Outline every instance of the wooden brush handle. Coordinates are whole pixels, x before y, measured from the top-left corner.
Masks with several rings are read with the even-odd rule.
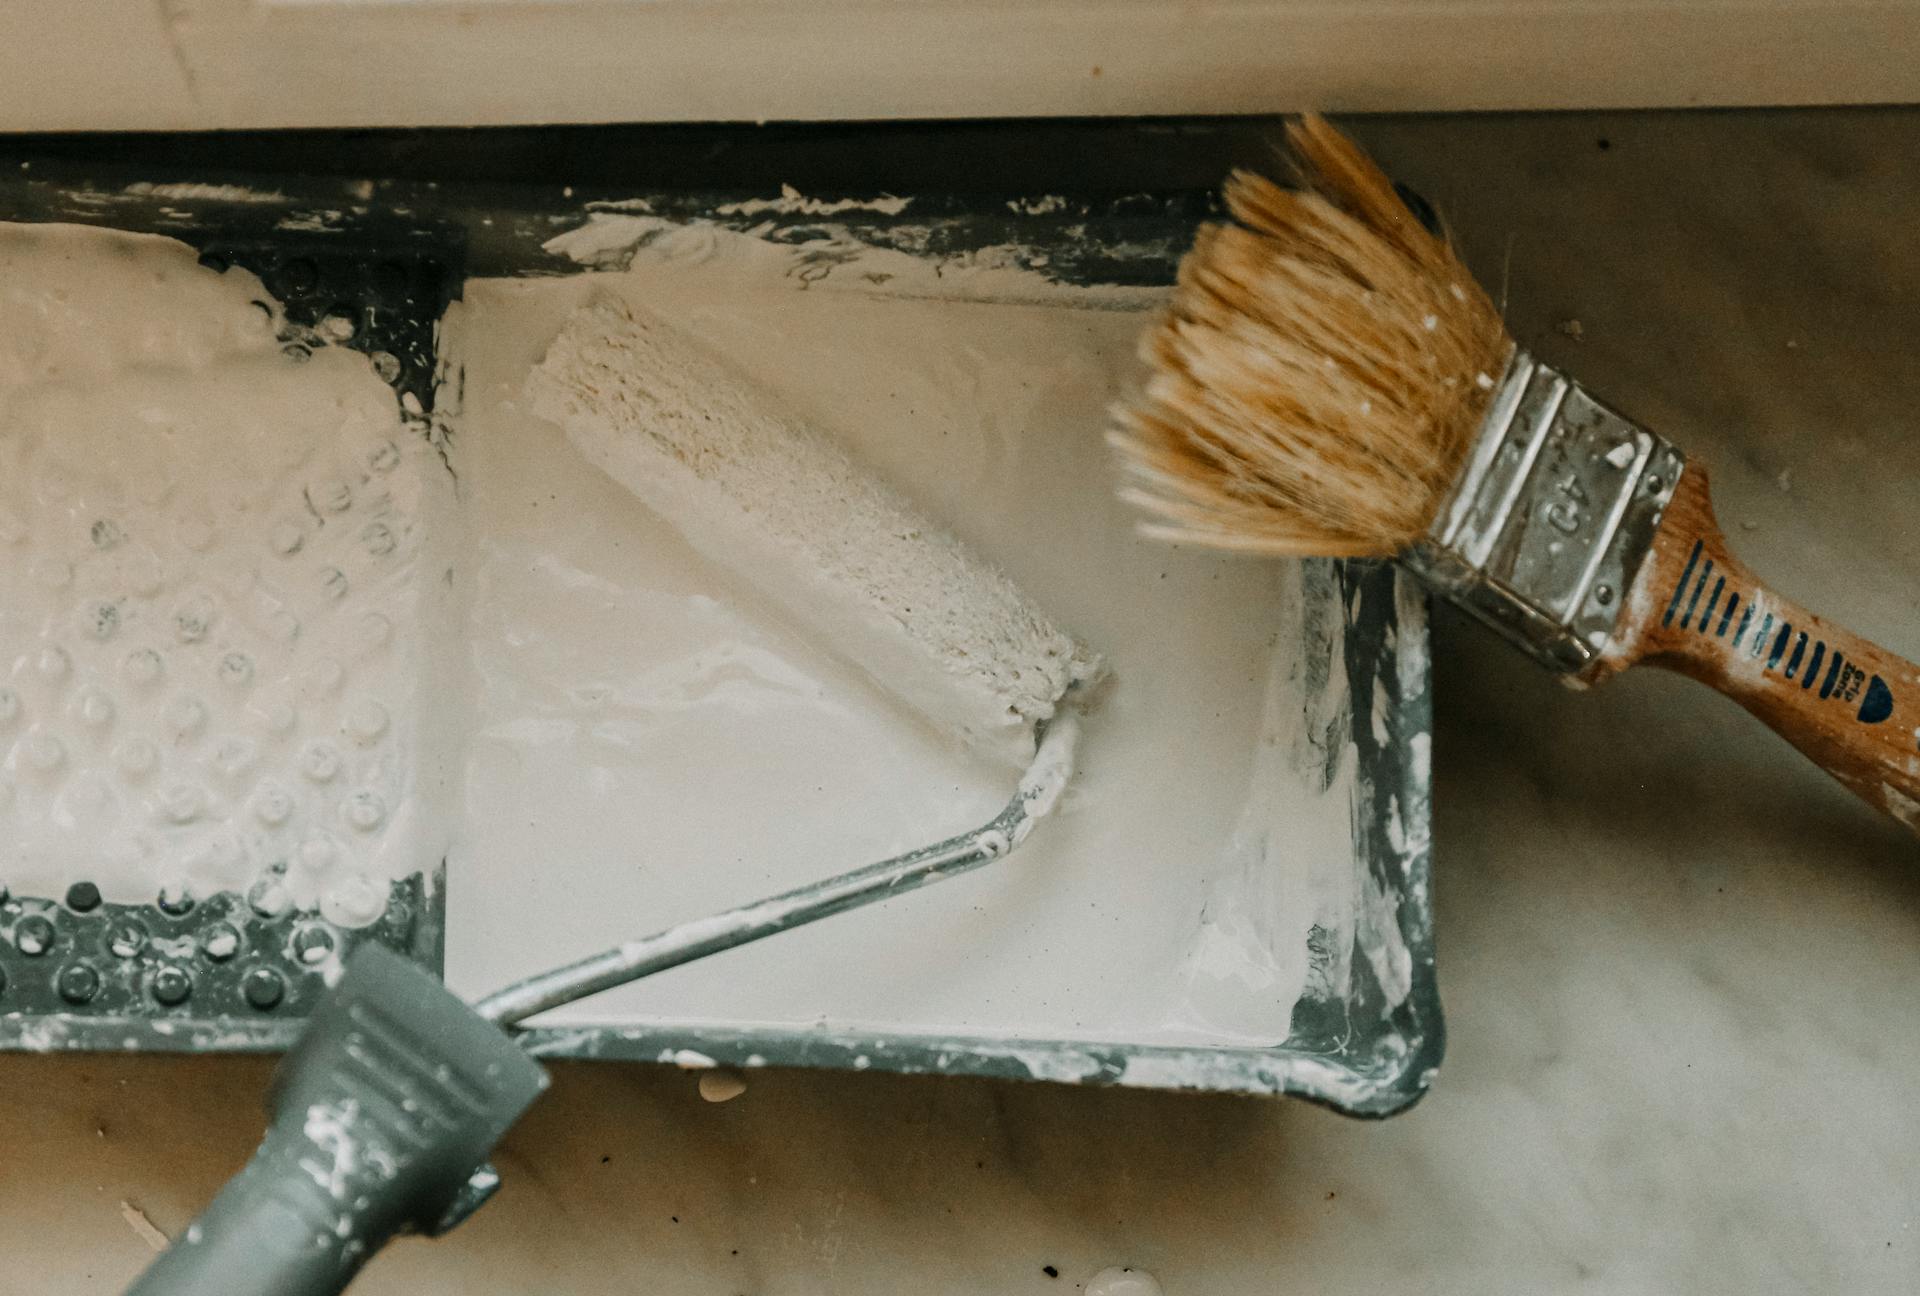
[[[1705,469],[1690,463],[1680,481],[1634,588],[1627,625],[1621,626],[1611,664],[1615,669],[1640,660],[1693,676],[1734,699],[1860,796],[1920,834],[1920,667],[1770,591],[1731,555],[1713,514]]]

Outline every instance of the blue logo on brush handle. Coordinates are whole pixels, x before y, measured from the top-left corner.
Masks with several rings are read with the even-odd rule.
[[[1662,624],[1724,640],[1745,602],[1729,643],[1736,652],[1746,643],[1750,658],[1765,658],[1762,674],[1784,667],[1782,679],[1799,682],[1802,690],[1811,690],[1818,679],[1820,699],[1834,698],[1845,705],[1860,700],[1857,718],[1862,724],[1875,725],[1888,721],[1894,710],[1893,694],[1883,679],[1846,660],[1841,652],[1767,612],[1755,627],[1755,593],[1729,589],[1726,575],[1715,576],[1713,558],[1700,567],[1703,542],[1697,540],[1674,588]]]
[[[1893,710],[1893,697],[1885,682],[1876,674],[1868,684],[1858,717],[1861,722],[1868,724],[1877,724],[1889,719]]]

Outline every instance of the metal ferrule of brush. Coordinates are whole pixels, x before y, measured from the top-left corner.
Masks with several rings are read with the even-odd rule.
[[[1622,616],[1632,584],[1648,552],[1686,461],[1681,450],[1599,402],[1571,379],[1516,348],[1498,383],[1460,479],[1440,509],[1425,539],[1404,554],[1404,563],[1439,591],[1546,666],[1576,675],[1588,669],[1607,647]]]

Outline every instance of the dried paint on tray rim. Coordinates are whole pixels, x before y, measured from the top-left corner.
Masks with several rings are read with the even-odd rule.
[[[447,435],[431,414],[437,384],[458,379],[439,370],[431,329],[467,275],[506,277],[579,273],[579,262],[547,247],[558,237],[639,213],[657,228],[708,224],[792,248],[798,273],[823,277],[865,251],[901,253],[934,266],[1008,268],[1049,284],[1081,289],[1162,288],[1212,201],[1207,193],[1134,194],[1123,198],[958,194],[871,198],[792,194],[667,192],[566,197],[556,188],[204,174],[176,178],[7,163],[0,179],[0,220],[63,221],[178,237],[215,260],[246,265],[282,293],[293,261],[408,265],[419,277],[418,310],[389,310],[389,329],[353,343],[386,352],[382,376],[426,413],[415,423],[421,436]],[[1352,826],[1359,888],[1397,927],[1404,960],[1384,959],[1317,927],[1308,939],[1314,969],[1285,1043],[1275,1047],[1195,1047],[740,1027],[534,1027],[521,1038],[538,1057],[653,1060],[688,1067],[804,1066],[1306,1097],[1351,1115],[1387,1116],[1417,1101],[1434,1079],[1445,1041],[1433,961],[1429,798],[1431,707],[1425,594],[1391,565],[1330,562],[1309,573],[1307,618],[1342,657],[1347,694],[1323,743],[1329,781],[1347,743],[1357,763]],[[97,906],[81,914],[62,898],[8,898],[0,908],[0,973],[31,963],[38,992],[0,988],[0,1048],[30,1049],[273,1052],[292,1042],[322,985],[297,944],[316,916],[260,917],[238,896],[203,901],[204,920],[240,925],[251,959],[196,962],[192,997],[166,1005],[152,965],[111,956],[112,925],[182,923],[156,906]],[[397,884],[386,918],[366,933],[327,933],[346,953],[358,939],[376,939],[438,970],[444,951],[442,865]],[[60,924],[115,988],[79,1004],[61,993],[60,959],[22,957],[13,933],[29,913]],[[291,292],[289,318],[336,304]],[[1309,667],[1308,690],[1338,678],[1331,660]],[[614,239],[603,269],[632,255]]]

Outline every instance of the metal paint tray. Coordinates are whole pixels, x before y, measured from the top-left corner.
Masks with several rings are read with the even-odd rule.
[[[1352,823],[1357,886],[1376,922],[1393,922],[1405,960],[1369,958],[1356,930],[1311,932],[1312,976],[1281,1047],[1197,1048],[723,1027],[534,1028],[524,1035],[531,1052],[550,1057],[667,1059],[694,1054],[721,1064],[833,1067],[1303,1096],[1355,1115],[1389,1115],[1418,1099],[1430,1083],[1444,1048],[1430,931],[1428,754],[1431,716],[1425,596],[1391,565],[1328,562],[1307,579],[1309,637],[1334,646],[1309,666],[1309,687],[1344,687],[1322,741],[1331,750],[1351,740],[1359,757]],[[254,270],[286,306],[289,347],[324,344],[310,329],[325,315],[348,314],[357,324],[352,339],[413,408],[416,435],[439,438],[452,432],[433,411],[440,372],[432,343],[437,319],[466,276],[577,274],[580,267],[543,249],[549,240],[607,213],[641,211],[672,222],[717,224],[805,250],[819,246],[831,191],[803,210],[768,211],[766,187],[683,190],[660,184],[579,195],[551,186],[309,179],[221,171],[195,162],[187,169],[9,162],[0,174],[0,220],[77,222],[172,236],[197,247],[204,259]],[[8,896],[0,910],[0,1047],[254,1052],[286,1047],[322,987],[308,959],[316,944],[343,949],[372,938],[439,969],[443,946],[443,861],[395,886],[385,917],[372,928],[344,932],[310,913],[264,914],[243,895],[204,897],[192,908],[106,905],[83,883],[62,896]],[[1073,286],[1168,284],[1196,223],[1212,210],[1206,191],[1186,190],[1121,197],[921,192],[908,215],[851,206],[834,211],[831,237],[945,263],[989,257]],[[463,154],[485,159],[485,136],[463,136]]]

